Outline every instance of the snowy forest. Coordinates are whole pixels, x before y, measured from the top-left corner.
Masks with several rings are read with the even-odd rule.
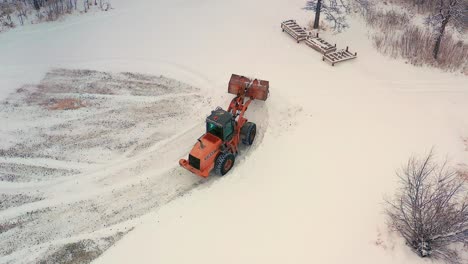
[[[30,23],[37,23],[45,21],[54,21],[66,14],[70,14],[74,12],[87,12],[94,7],[98,8],[105,11],[109,10],[111,7],[109,0],[0,0],[0,32],[9,28],[13,28],[19,25],[24,25]]]
[[[467,74],[468,48],[466,41],[466,33],[468,29],[468,0],[394,0],[390,1],[360,0],[348,1],[344,0],[309,0],[304,8],[314,12],[315,16],[311,22],[311,27],[315,29],[327,29],[327,26],[320,25],[321,17],[327,22],[329,28],[338,33],[349,27],[346,17],[352,13],[356,13],[362,16],[369,27],[374,29],[370,36],[376,48],[381,52],[395,58],[404,58],[410,63],[416,65],[429,65],[446,70],[455,71],[460,70]]]

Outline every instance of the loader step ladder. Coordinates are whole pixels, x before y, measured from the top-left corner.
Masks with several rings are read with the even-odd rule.
[[[334,63],[339,63],[345,61],[357,58],[357,52],[353,53],[350,52],[348,47],[344,50],[340,50],[324,54],[322,60],[330,62],[333,67],[336,64]]]
[[[333,45],[321,38],[320,38],[318,33],[317,32],[316,36],[309,36],[306,41],[305,43],[310,47],[323,54],[325,54],[336,51],[337,50],[336,45],[337,44]]]
[[[297,24],[295,20],[288,20],[281,23],[281,25],[282,30],[287,33],[297,41],[297,43],[307,38],[307,32]]]

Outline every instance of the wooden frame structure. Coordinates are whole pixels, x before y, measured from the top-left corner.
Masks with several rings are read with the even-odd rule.
[[[350,52],[348,47],[347,46],[345,50],[340,50],[324,54],[322,60],[330,62],[333,67],[336,63],[338,63],[357,58],[357,52],[354,53]]]
[[[307,39],[307,32],[297,24],[295,20],[288,20],[281,23],[281,25],[282,30],[287,33],[297,41],[297,43],[298,43],[303,40]]]
[[[337,44],[333,45],[321,38],[320,38],[318,32],[315,37],[311,36],[308,36],[306,41],[305,44],[319,52],[323,54],[327,54],[327,53],[336,51],[336,45]]]

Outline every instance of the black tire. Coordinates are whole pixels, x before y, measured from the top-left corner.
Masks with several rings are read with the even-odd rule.
[[[228,153],[221,153],[216,160],[215,165],[215,171],[217,175],[223,176],[231,170],[234,165],[235,161],[235,157],[232,153],[226,152]]]
[[[248,122],[244,124],[244,125],[241,129],[241,135],[242,143],[246,145],[252,145],[254,141],[256,134],[256,124],[251,122]]]

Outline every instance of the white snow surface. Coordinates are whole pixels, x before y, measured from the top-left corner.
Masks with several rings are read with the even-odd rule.
[[[114,0],[112,12],[70,17],[66,21],[20,27],[0,35],[0,100],[25,83],[37,83],[50,68],[77,68],[118,72],[138,72],[157,75],[162,74],[200,88],[217,105],[226,106],[230,98],[225,89],[231,72],[269,80],[271,96],[266,102],[254,102],[255,107],[268,109],[262,114],[251,112],[250,120],[263,125],[263,136],[228,175],[199,188],[144,216],[131,221],[138,226],[94,263],[398,263],[427,263],[414,255],[398,237],[388,232],[383,213],[383,196],[395,191],[396,181],[395,171],[413,154],[424,154],[433,146],[442,159],[447,155],[453,164],[467,163],[468,155],[462,140],[468,136],[468,77],[409,65],[400,60],[391,60],[375,52],[366,36],[367,29],[356,19],[351,19],[351,29],[340,35],[321,34],[328,41],[358,52],[358,59],[333,66],[321,61],[321,56],[304,44],[298,44],[285,33],[281,32],[280,22],[292,18],[305,27],[313,15],[303,9],[304,0],[268,0],[246,1],[193,0],[135,1]],[[178,166],[178,160],[159,159],[153,154],[149,158],[162,167],[154,169],[156,174],[168,169],[172,176],[193,181],[193,176]],[[107,179],[103,188],[96,183],[79,196],[98,196],[110,191],[113,184],[125,184],[124,179],[115,183]],[[173,137],[173,145],[188,153],[197,137]],[[103,171],[124,169],[125,164],[119,164],[117,168],[99,168]],[[207,114],[205,107],[200,107],[199,117]],[[146,170],[140,177],[151,177],[151,170]],[[1,125],[8,125],[7,119],[0,119]],[[198,121],[190,125],[204,126]],[[10,187],[1,183],[2,190]]]

